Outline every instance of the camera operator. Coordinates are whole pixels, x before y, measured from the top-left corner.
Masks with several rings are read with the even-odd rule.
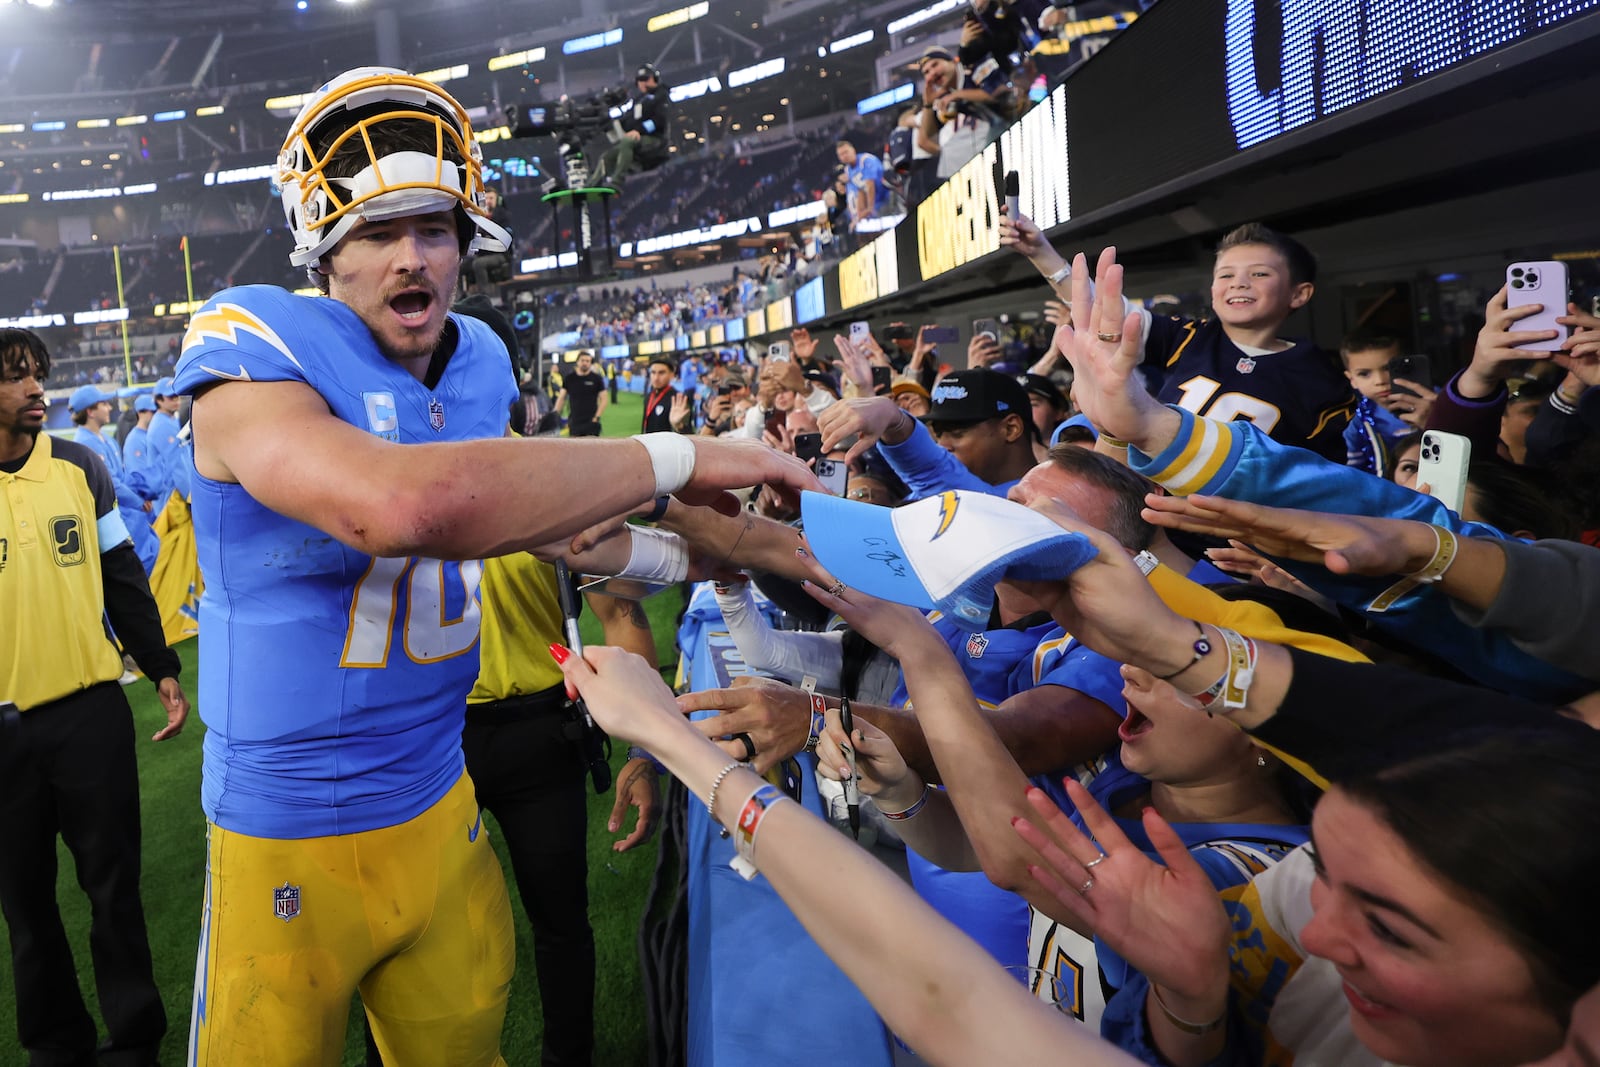
[[[650,169],[666,159],[669,96],[666,87],[662,85],[659,73],[652,64],[646,63],[638,68],[635,79],[636,91],[631,107],[620,119],[624,135],[601,159],[593,178],[609,182],[613,187],[620,188],[625,175],[638,163],[641,169]]]
[[[516,245],[514,239],[505,252],[481,252],[472,257],[471,268],[477,292],[493,298],[492,276],[497,269],[502,270],[508,280],[514,274],[513,265]],[[493,221],[512,234],[511,213],[497,189],[491,188],[485,190],[485,204]]]

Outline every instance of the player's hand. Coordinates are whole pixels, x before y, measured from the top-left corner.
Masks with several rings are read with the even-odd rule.
[[[761,484],[772,488],[797,508],[800,491],[826,492],[808,465],[793,456],[774,451],[759,441],[743,438],[694,437],[696,460],[693,474],[687,486],[675,495],[690,505],[712,505],[727,514],[736,514],[739,509],[738,501],[724,491]]]
[[[167,716],[167,722],[165,727],[152,736],[152,741],[159,742],[178,735],[183,730],[191,706],[178,679],[173,676],[161,680],[157,687],[159,697]]]
[[[622,830],[628,807],[635,807],[638,812],[637,822],[632,831],[612,845],[614,852],[625,852],[647,841],[652,837],[659,820],[659,791],[656,771],[652,761],[637,756],[625,763],[617,779],[614,803],[608,822],[608,831],[615,834]]]
[[[694,728],[712,740],[732,758],[741,759],[745,756],[743,741],[735,735],[747,733],[756,752],[752,761],[756,773],[763,774],[783,760],[802,751],[809,736],[810,720],[810,701],[804,691],[770,679],[745,676],[734,680],[732,688],[704,690],[677,696],[677,707],[684,714],[702,711],[716,711],[717,715],[692,722]]]
[[[1017,833],[1042,857],[1042,864],[1029,866],[1030,875],[1068,911],[1153,982],[1188,1003],[1207,1005],[1191,1010],[1190,1018],[1209,1019],[1221,1014],[1227,1002],[1229,922],[1213,883],[1169,824],[1151,808],[1144,809],[1143,828],[1163,861],[1159,864],[1133,843],[1076,779],[1069,776],[1062,782],[1093,838],[1081,832],[1040,788],[1029,788],[1026,800],[1039,816],[1039,826],[1024,818],[1012,821]]]
[[[1142,320],[1136,312],[1125,314],[1122,293],[1123,268],[1115,262],[1115,247],[1104,249],[1097,265],[1093,298],[1086,256],[1079,254],[1072,262],[1071,324],[1058,327],[1053,341],[1074,369],[1073,395],[1081,410],[1098,429],[1153,454],[1175,437],[1182,422],[1179,416],[1156,401],[1144,388],[1135,371],[1142,358]]]
[[[1523,350],[1517,346],[1555,339],[1560,333],[1555,330],[1517,330],[1513,328],[1518,321],[1543,311],[1542,305],[1532,304],[1509,309],[1507,289],[1503,286],[1490,300],[1485,309],[1485,324],[1479,333],[1471,362],[1457,381],[1457,388],[1467,399],[1482,399],[1494,394],[1503,379],[1512,375],[1514,368],[1509,365],[1525,360],[1550,358],[1550,352]]]
[[[1173,497],[1149,494],[1142,516],[1154,525],[1245,542],[1261,552],[1274,557],[1316,563],[1336,574],[1378,576],[1410,573],[1424,566],[1434,553],[1433,535],[1426,524],[1407,520],[1336,514],[1272,507],[1208,496]]]
[[[854,436],[858,438],[846,454],[846,462],[853,461],[856,457],[881,440],[885,443],[898,443],[908,438],[916,424],[890,396],[853,398],[836,402],[824,410],[817,419],[823,437],[824,454],[833,452],[844,440]]]

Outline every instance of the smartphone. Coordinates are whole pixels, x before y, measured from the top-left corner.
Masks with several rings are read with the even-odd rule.
[[[999,338],[998,326],[995,320],[991,318],[983,318],[974,321],[972,325],[974,337],[981,336],[986,334],[993,340],[998,342]]]
[[[1018,171],[1013,170],[1007,172],[1004,177],[1004,201],[1009,218],[1015,219],[1020,212],[1019,204],[1020,194],[1020,180]]]
[[[887,393],[891,387],[892,375],[892,368],[880,365],[873,365],[871,371],[875,396]]]
[[[814,472],[829,493],[836,496],[845,495],[849,471],[848,465],[844,461],[820,458],[815,463]]]
[[[869,339],[871,335],[870,326],[866,321],[858,320],[850,322],[849,329],[849,336],[852,342],[860,344]]]
[[[1558,336],[1552,339],[1521,344],[1520,348],[1533,351],[1558,352],[1567,338],[1567,328],[1554,320],[1558,317],[1566,315],[1570,294],[1567,264],[1557,261],[1514,262],[1506,269],[1508,310],[1531,304],[1542,305],[1541,311],[1515,322],[1510,329],[1514,331],[1558,331]]]
[[[802,433],[795,436],[794,443],[794,455],[803,461],[822,458],[822,435],[818,433]]]
[[[787,413],[781,410],[774,409],[766,414],[764,428],[766,432],[781,440],[781,432],[786,424]]]
[[[1471,449],[1470,441],[1467,437],[1442,431],[1428,430],[1423,434],[1416,481],[1418,485],[1427,484],[1429,493],[1458,515],[1463,507]]]
[[[769,361],[783,362],[791,360],[791,349],[790,342],[786,340],[779,340],[768,344],[767,357]]]
[[[1388,368],[1391,378],[1391,391],[1419,396],[1415,391],[1398,384],[1395,379],[1403,378],[1418,384],[1431,387],[1433,383],[1429,358],[1426,354],[1402,355],[1390,361]]]
[[[955,343],[959,341],[959,330],[955,327],[931,325],[924,328],[921,335],[923,342],[928,344]]]

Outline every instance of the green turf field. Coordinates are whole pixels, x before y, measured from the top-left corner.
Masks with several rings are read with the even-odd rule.
[[[161,1063],[180,1064],[185,1054],[203,885],[205,822],[199,804],[202,727],[197,708],[181,736],[157,745],[145,740],[165,722],[152,686],[142,681],[127,689],[141,742],[138,750],[143,828],[143,899],[157,978],[170,1022]],[[645,1063],[644,1015],[634,936],[655,858],[655,840],[626,854],[612,853],[606,826],[612,795],[590,799],[589,864],[590,913],[596,939],[597,967],[595,1064],[628,1065]],[[537,1064],[542,1026],[528,924],[514,886],[510,895],[517,922],[518,962],[503,1039],[503,1052],[511,1067]],[[73,878],[71,856],[60,847],[58,893],[85,1000],[98,1021],[88,945],[88,908]],[[671,590],[646,602],[663,666],[677,662],[672,635],[680,598]],[[27,1057],[17,1048],[10,966],[2,971],[6,1006],[0,1017],[0,1067],[22,1067]],[[608,437],[637,432],[643,400],[639,395],[624,393],[603,419]],[[196,702],[197,641],[179,646],[186,692]],[[363,1063],[360,1021],[353,1011],[345,1064]],[[586,616],[585,641],[599,642],[599,627]],[[9,961],[9,939],[0,925],[0,950]],[[626,746],[617,745],[612,764],[620,768]]]

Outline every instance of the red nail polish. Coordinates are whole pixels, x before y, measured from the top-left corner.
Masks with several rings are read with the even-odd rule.
[[[552,643],[548,646],[551,657],[559,664],[564,664],[572,655],[571,651],[563,645],[559,643]]]

